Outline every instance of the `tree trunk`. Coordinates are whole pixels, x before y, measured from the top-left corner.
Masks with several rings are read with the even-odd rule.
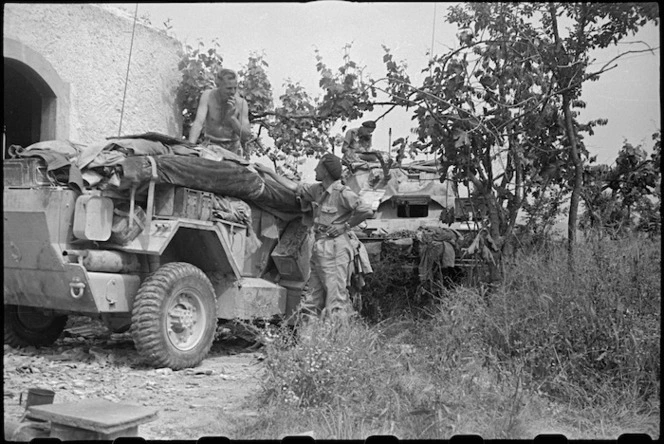
[[[568,266],[570,270],[574,270],[575,260],[575,254],[576,234],[578,214],[578,209],[580,200],[583,175],[583,165],[578,151],[577,140],[572,117],[570,99],[568,93],[563,93],[563,109],[565,121],[565,127],[570,147],[570,154],[575,170],[574,180],[572,184],[572,190],[568,221]]]

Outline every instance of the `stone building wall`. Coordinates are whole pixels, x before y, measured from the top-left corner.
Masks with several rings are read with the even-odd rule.
[[[132,35],[133,16],[105,7],[89,4],[14,4],[4,4],[3,31],[4,57],[27,53],[36,54],[43,65],[49,65],[66,85],[69,98],[59,98],[58,114],[67,113],[67,130],[57,132],[72,141],[87,143],[118,135]],[[151,131],[177,136],[181,135],[181,115],[176,104],[176,90],[181,77],[178,68],[180,43],[163,32],[140,23],[136,24],[121,129],[125,135]]]

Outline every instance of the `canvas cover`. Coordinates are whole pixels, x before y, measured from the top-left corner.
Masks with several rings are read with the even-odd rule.
[[[202,147],[164,135],[151,133],[109,138],[102,142],[86,145],[57,140],[41,142],[28,147],[19,154],[24,157],[37,156],[44,158],[52,169],[61,169],[82,174],[83,179],[79,178],[80,188],[87,187],[128,192],[131,187],[145,188],[152,175],[152,168],[148,156],[155,160],[157,171],[157,183],[172,184],[240,199],[252,203],[284,220],[290,220],[302,214],[301,208],[295,197],[295,193],[254,169],[246,160],[229,152],[224,154],[224,160],[213,160],[201,157]],[[63,184],[71,183],[71,178],[64,178]],[[87,182],[94,177],[94,183]],[[63,147],[68,149],[63,153]]]
[[[440,182],[436,166],[429,165],[429,162],[414,162],[414,163],[389,170],[389,177],[385,178],[384,172],[377,163],[374,168],[370,166],[365,169],[358,169],[353,173],[348,173],[344,179],[346,184],[357,193],[368,203],[375,207],[395,196],[411,196],[426,195],[444,208],[453,208],[455,200],[452,187],[445,183]]]

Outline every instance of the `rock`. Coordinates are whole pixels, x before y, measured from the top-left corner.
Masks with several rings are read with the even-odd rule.
[[[106,395],[102,398],[112,402],[119,403],[122,401],[116,396],[112,394],[108,394],[110,395]]]
[[[284,436],[282,439],[287,436],[307,436],[311,437],[315,439],[314,432],[313,430],[309,430],[311,431],[307,431],[293,434]]]

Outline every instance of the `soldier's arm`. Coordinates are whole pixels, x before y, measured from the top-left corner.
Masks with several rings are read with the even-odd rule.
[[[350,218],[344,223],[338,223],[332,224],[328,230],[328,234],[335,237],[351,229],[373,215],[373,211],[369,205],[364,203],[359,197],[358,195],[349,189],[347,189],[342,192],[343,200],[346,202],[344,206],[351,210]]]
[[[229,107],[226,121],[231,127],[233,131],[240,139],[243,142],[247,140],[251,137],[251,131],[248,114],[248,105],[246,101],[238,95],[233,98],[228,100]]]
[[[358,199],[358,203],[353,212],[350,218],[347,222],[349,229],[361,223],[365,220],[373,215],[373,211],[369,205]]]
[[[291,180],[283,176],[278,175],[275,171],[272,170],[268,167],[259,163],[255,163],[254,166],[255,169],[262,172],[271,177],[276,181],[285,187],[292,191],[297,191],[298,187],[298,183]]]
[[[240,105],[241,103],[240,112],[239,124],[240,128],[240,138],[243,143],[247,141],[252,138],[251,129],[251,125],[249,120],[248,109],[248,102],[244,99],[240,98]]]
[[[206,117],[207,116],[210,91],[209,91],[204,91],[201,95],[194,122],[192,124],[189,135],[189,142],[196,144],[202,131]]]
[[[353,132],[352,130],[348,130],[345,135],[344,138],[341,149],[341,152],[344,153],[350,148],[352,148],[353,142]]]

